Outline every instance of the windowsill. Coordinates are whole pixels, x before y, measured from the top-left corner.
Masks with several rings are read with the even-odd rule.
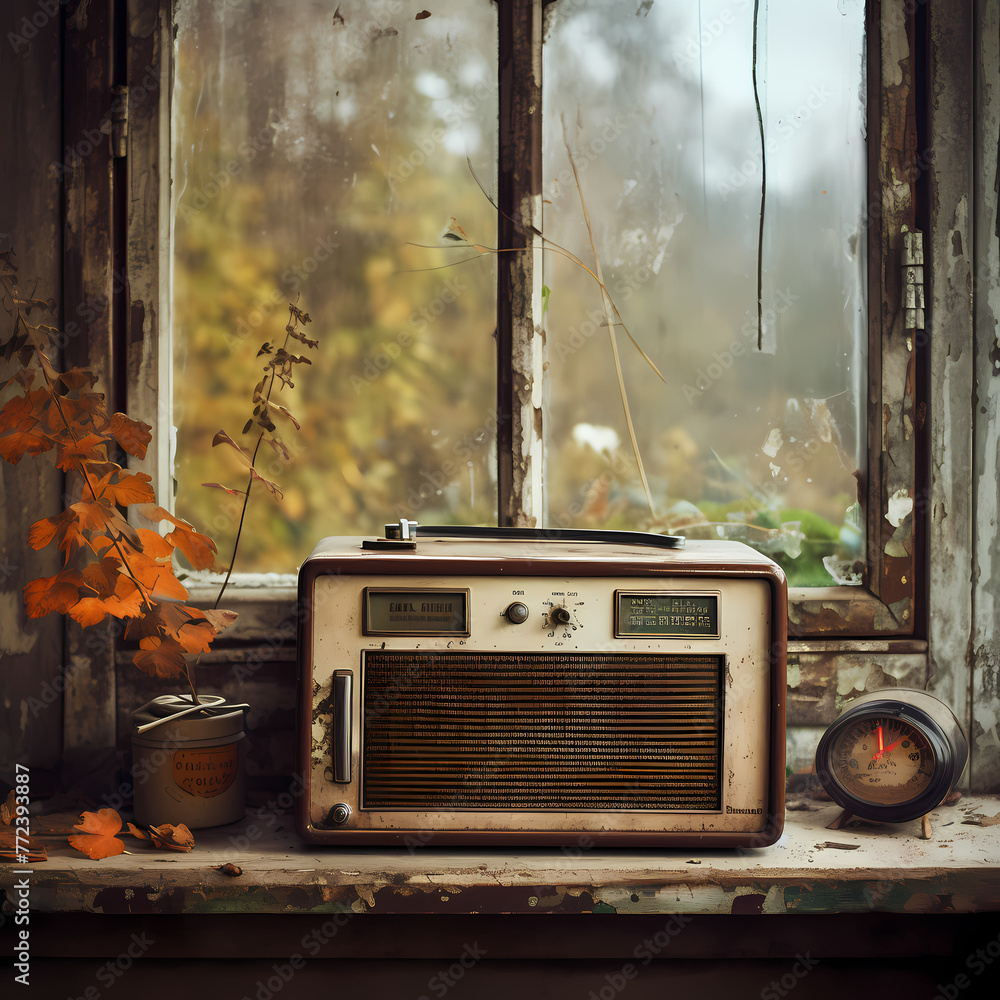
[[[835,832],[825,828],[840,812],[836,805],[811,803],[808,810],[788,810],[784,836],[773,847],[743,850],[603,851],[415,849],[328,849],[301,843],[290,815],[255,809],[241,824],[195,832],[196,848],[186,855],[136,848],[135,853],[93,862],[58,840],[49,840],[49,861],[30,866],[28,897],[32,911],[56,913],[135,913],[167,914],[188,913],[562,914],[589,913],[648,914],[753,914],[972,913],[1000,910],[1000,825],[969,825],[970,816],[1000,814],[1000,796],[971,796],[931,813],[932,839],[920,840],[920,821],[894,826],[851,825]],[[230,862],[243,869],[239,877],[225,876],[215,868]],[[3,884],[22,877],[6,865]]]

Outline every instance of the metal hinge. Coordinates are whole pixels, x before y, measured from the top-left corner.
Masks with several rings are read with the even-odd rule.
[[[113,90],[114,100],[111,107],[111,150],[113,158],[124,158],[127,154],[128,122],[128,99],[129,91],[127,86],[115,86]]]
[[[925,307],[923,233],[918,230],[910,231],[905,224],[902,228],[903,247],[902,252],[904,326],[905,330],[923,330]]]

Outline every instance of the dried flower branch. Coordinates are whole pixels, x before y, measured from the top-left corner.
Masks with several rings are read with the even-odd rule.
[[[208,487],[220,489],[232,495],[243,496],[243,502],[229,566],[215,603],[217,609],[232,575],[253,484],[258,480],[278,500],[283,495],[277,484],[260,475],[255,466],[261,445],[266,441],[278,455],[288,461],[289,451],[278,434],[272,414],[286,419],[299,431],[300,424],[287,408],[271,400],[273,390],[294,387],[293,375],[296,365],[313,363],[307,356],[290,353],[289,342],[295,340],[312,349],[318,349],[318,341],[308,338],[300,328],[311,322],[311,317],[289,302],[289,317],[282,346],[277,349],[269,342],[262,343],[256,357],[267,357],[262,377],[252,390],[253,412],[241,431],[245,436],[258,427],[257,440],[250,455],[224,430],[218,431],[212,441],[213,447],[224,444],[237,452],[248,474],[246,486],[241,491],[218,483],[203,483]]]

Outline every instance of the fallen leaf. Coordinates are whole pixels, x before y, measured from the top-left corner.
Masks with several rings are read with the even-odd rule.
[[[218,871],[221,873],[231,877],[237,877],[242,875],[242,869],[238,866],[232,863],[225,863],[212,869]]]
[[[0,860],[31,864],[48,860],[47,851],[45,845],[33,836],[25,838],[23,834],[18,839],[16,829],[0,828]]]
[[[114,836],[122,829],[122,819],[115,809],[103,808],[96,812],[84,811],[74,829],[81,831],[79,835],[71,835],[68,839],[70,846],[95,860],[117,855],[124,852],[124,842]]]
[[[131,823],[127,823],[130,834],[139,839],[152,842],[157,848],[188,852],[194,848],[194,839],[188,827],[182,823],[176,825],[167,823],[156,826],[139,827]]]
[[[18,812],[18,807],[16,801],[16,794],[14,789],[11,789],[5,801],[0,807],[0,825],[8,826],[11,825]]]

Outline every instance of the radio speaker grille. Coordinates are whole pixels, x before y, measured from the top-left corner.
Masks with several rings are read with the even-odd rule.
[[[365,653],[364,682],[363,807],[368,808],[432,810],[716,810],[720,809],[723,656],[653,654],[422,652],[379,651]]]

